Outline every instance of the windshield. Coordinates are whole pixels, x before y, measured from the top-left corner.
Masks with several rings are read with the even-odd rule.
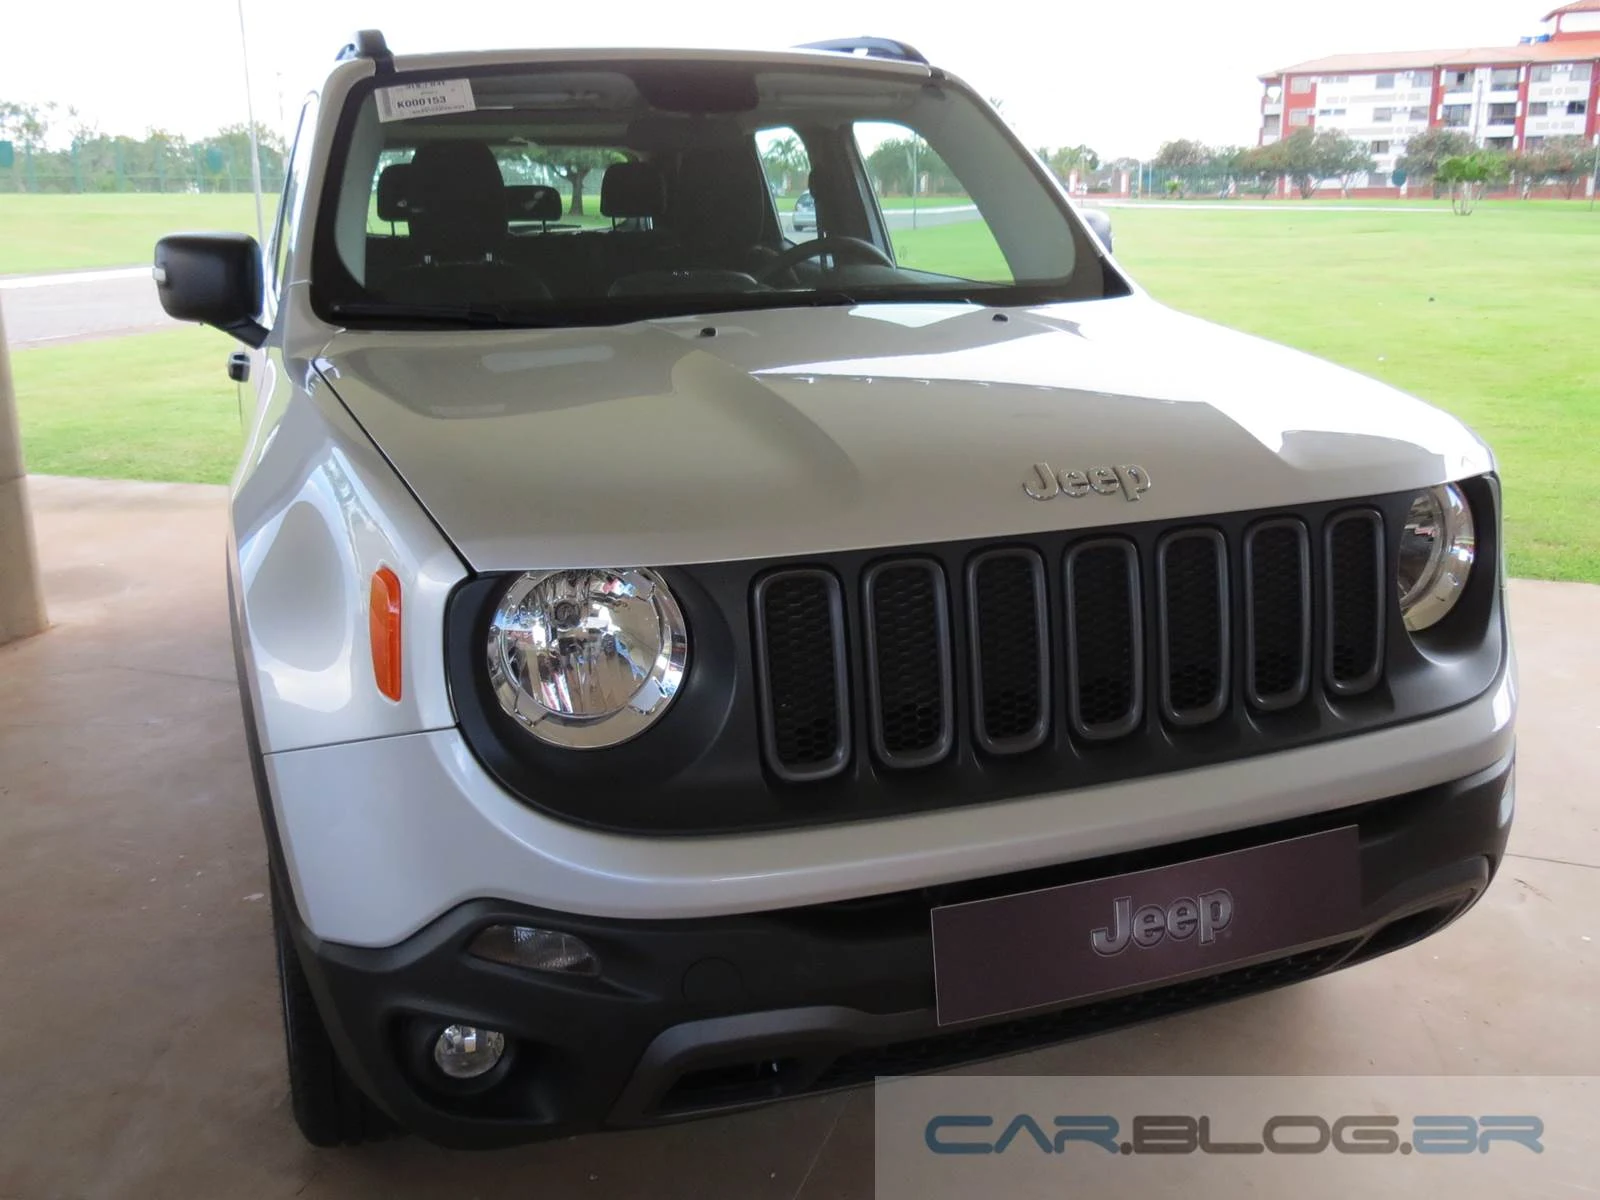
[[[1126,288],[1023,150],[965,90],[950,83],[857,69],[775,67],[690,62],[502,68],[368,82],[353,90],[331,152],[313,259],[312,298],[318,312],[337,323],[380,326],[433,323],[566,325],[750,308],[946,299],[992,304],[1034,303],[1122,294]]]

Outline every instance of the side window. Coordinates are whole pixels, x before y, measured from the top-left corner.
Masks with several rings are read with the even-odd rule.
[[[961,182],[924,138],[899,123],[859,122],[853,127],[857,148],[893,243],[896,260],[901,267],[987,282],[1013,283],[1013,274],[993,234]]]
[[[315,127],[318,98],[314,92],[304,103],[297,125],[285,171],[285,181],[279,204],[269,258],[271,263],[271,290],[275,301],[285,281],[299,219],[299,205],[310,154],[309,142]]]
[[[811,165],[808,150],[802,138],[790,127],[773,127],[758,131],[756,138],[756,146],[769,192],[778,215],[784,238],[795,243],[810,241],[820,236],[817,208],[810,186]]]

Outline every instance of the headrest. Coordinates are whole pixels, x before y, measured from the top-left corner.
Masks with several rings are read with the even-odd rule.
[[[427,142],[416,150],[406,182],[411,233],[429,254],[475,257],[493,250],[506,236],[506,201],[504,181],[492,150],[485,143],[466,141]]]
[[[668,215],[672,232],[692,242],[746,247],[762,242],[772,204],[766,181],[752,145],[735,148],[711,148],[691,150],[680,156],[672,205]]]
[[[404,221],[408,219],[411,196],[409,176],[413,170],[409,163],[396,163],[385,168],[379,175],[376,191],[376,214],[379,220],[390,222]]]
[[[608,217],[623,218],[658,217],[665,211],[666,191],[664,179],[659,169],[652,164],[643,162],[627,162],[608,165],[602,180],[601,197],[601,214]]]
[[[555,188],[542,185],[519,185],[505,187],[508,219],[526,221],[557,221],[563,214],[562,196]]]

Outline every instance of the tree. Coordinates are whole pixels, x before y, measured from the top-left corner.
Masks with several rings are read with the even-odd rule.
[[[776,139],[762,151],[763,166],[771,183],[787,191],[791,180],[796,177],[804,178],[810,171],[809,158],[803,142],[797,136],[787,135]]]
[[[1408,138],[1405,153],[1397,160],[1397,168],[1405,172],[1409,181],[1420,183],[1434,179],[1442,162],[1449,158],[1471,154],[1477,148],[1470,135],[1458,129],[1431,128]]]
[[[580,217],[584,211],[584,188],[586,177],[593,171],[625,160],[620,153],[605,149],[561,146],[543,148],[539,160],[546,164],[562,179],[568,183],[571,193],[568,213]]]
[[[1181,199],[1192,180],[1210,164],[1210,150],[1200,142],[1188,139],[1179,139],[1164,143],[1153,161],[1154,167],[1167,173],[1169,180],[1175,179],[1180,185],[1175,191],[1168,186],[1169,193]]]
[[[1088,146],[1081,144],[1074,147],[1061,147],[1051,151],[1042,152],[1041,156],[1051,171],[1063,182],[1068,181],[1073,171],[1077,170],[1081,174],[1097,171],[1101,164],[1100,155]]]
[[[1188,139],[1179,139],[1163,143],[1154,161],[1154,166],[1165,171],[1174,172],[1197,169],[1206,166],[1210,159],[1210,152],[1201,142]]]
[[[225,177],[229,188],[250,180],[251,139],[249,126],[241,122],[224,126],[198,144],[207,173],[220,181]],[[260,169],[265,187],[275,189],[277,180],[281,180],[287,156],[287,147],[281,135],[258,122],[255,127],[257,145],[260,152]]]
[[[1486,187],[1506,177],[1509,168],[1505,156],[1490,151],[1475,151],[1468,154],[1448,158],[1439,164],[1435,175],[1436,181],[1451,188],[1452,211],[1459,215],[1470,215],[1479,196]]]
[[[38,148],[44,144],[58,107],[54,102],[39,105],[0,100],[0,139],[13,141],[28,149]]]
[[[1225,194],[1231,192],[1235,184],[1249,173],[1247,165],[1249,152],[1246,148],[1237,146],[1221,146],[1210,149],[1210,166],[1219,177],[1221,185],[1219,191]]]
[[[942,159],[921,138],[890,138],[882,142],[867,156],[866,165],[881,194],[911,194],[913,162],[917,175],[927,177],[930,191],[934,193],[949,193],[959,190],[959,183]]]
[[[1287,174],[1286,157],[1282,142],[1277,142],[1246,149],[1236,162],[1237,179],[1250,181],[1251,189],[1264,197],[1272,193],[1280,177]]]
[[[1550,138],[1537,148],[1512,156],[1509,165],[1522,180],[1525,191],[1545,181],[1552,181],[1562,188],[1566,198],[1571,200],[1585,180],[1591,177],[1595,167],[1596,149],[1581,136],[1571,135]]]
[[[1310,128],[1302,128],[1275,145],[1278,163],[1281,173],[1290,177],[1303,200],[1313,196],[1323,177],[1320,173],[1322,163],[1315,145],[1315,136]]]
[[[1311,142],[1312,165],[1319,179],[1337,178],[1340,182],[1341,194],[1347,194],[1354,176],[1375,170],[1376,164],[1365,143],[1359,142],[1339,130],[1326,129],[1315,132]]]

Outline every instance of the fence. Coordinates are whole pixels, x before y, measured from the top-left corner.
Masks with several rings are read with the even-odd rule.
[[[142,143],[76,146],[63,151],[47,151],[25,146],[15,147],[9,166],[0,164],[0,193],[80,193],[250,193],[253,188],[248,151],[205,145],[168,148],[163,154],[152,155]],[[261,154],[262,189],[269,194],[281,190],[283,179],[282,158],[275,152],[264,147]]]

